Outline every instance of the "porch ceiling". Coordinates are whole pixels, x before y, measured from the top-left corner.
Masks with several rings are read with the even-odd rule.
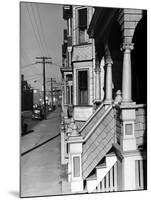
[[[105,41],[107,39],[109,32],[112,23],[115,18],[116,14],[119,10],[119,8],[101,8],[97,7],[96,9],[95,7],[95,11],[92,19],[88,29],[88,33],[91,38],[95,38],[97,40]]]

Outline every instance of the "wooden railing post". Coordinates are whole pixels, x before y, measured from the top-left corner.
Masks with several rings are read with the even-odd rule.
[[[113,167],[112,167],[109,173],[110,173],[110,191],[113,191]]]
[[[80,136],[75,123],[74,123],[72,127],[72,131],[70,136],[69,137],[68,141],[69,147],[69,163],[68,163],[70,171],[69,173],[71,186],[71,192],[81,192],[83,191],[83,187],[82,170],[82,160],[81,162],[82,156],[82,142],[83,142],[81,134]]]
[[[116,162],[113,168],[114,172],[114,191],[117,191],[117,164]]]

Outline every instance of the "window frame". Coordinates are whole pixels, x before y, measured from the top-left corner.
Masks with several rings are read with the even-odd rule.
[[[88,7],[79,7],[77,8],[76,9],[76,17],[77,15],[76,19],[77,23],[76,21],[77,24],[76,25],[77,29],[76,34],[77,35],[76,38],[76,44],[83,44],[89,42],[89,38],[87,33],[86,32],[87,36],[86,38],[86,35],[84,41],[80,41],[80,35],[79,20],[79,11],[83,9],[87,9],[87,28],[84,30],[87,30],[88,26],[88,21],[89,17],[88,12]]]
[[[83,68],[81,69],[77,69],[76,72],[77,78],[76,79],[77,85],[76,83],[77,87],[76,85],[77,88],[76,93],[77,93],[76,97],[76,101],[78,106],[88,106],[89,104],[89,93],[90,95],[89,88],[90,88],[89,85],[89,68]],[[81,71],[86,71],[87,73],[87,103],[85,104],[81,104],[79,98],[79,72],[83,72]]]

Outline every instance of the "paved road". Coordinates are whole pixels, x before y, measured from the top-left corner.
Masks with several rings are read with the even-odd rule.
[[[34,132],[28,135],[23,136],[21,142],[21,152],[23,156],[21,156],[21,191],[22,197],[29,196],[35,196],[52,195],[61,194],[61,180],[66,178],[65,169],[60,162],[61,158],[60,157],[60,135],[58,135],[60,127],[60,109],[58,109],[49,115],[47,120],[42,121],[34,127]],[[49,139],[55,136],[57,136],[54,139],[50,140]],[[26,155],[22,153],[27,152]],[[31,149],[34,150],[29,151]]]

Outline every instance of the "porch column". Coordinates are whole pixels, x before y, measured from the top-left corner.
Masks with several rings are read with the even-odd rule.
[[[97,58],[96,63],[96,68],[95,69],[96,77],[95,81],[96,79],[95,85],[96,83],[95,90],[95,98],[96,100],[100,100],[100,70],[99,61]]]
[[[64,75],[64,104],[66,104],[66,75]]]
[[[132,100],[132,83],[131,66],[131,50],[133,50],[133,44],[131,43],[123,43],[122,51],[123,50],[124,50],[123,55],[123,67],[122,84],[122,102],[124,103],[131,102]]]
[[[72,104],[72,81],[70,81],[68,82],[69,90],[69,97],[70,101],[69,99],[69,104]]]
[[[69,17],[67,21],[68,25],[68,48],[67,46],[68,52],[68,66],[71,67],[72,57],[72,46],[71,33],[71,18]]]
[[[72,47],[70,45],[68,48],[68,67],[71,67],[72,57]]]
[[[113,62],[111,58],[112,57],[107,57],[105,61],[106,67],[106,93],[105,102],[107,103],[111,103],[112,101],[112,66]]]

